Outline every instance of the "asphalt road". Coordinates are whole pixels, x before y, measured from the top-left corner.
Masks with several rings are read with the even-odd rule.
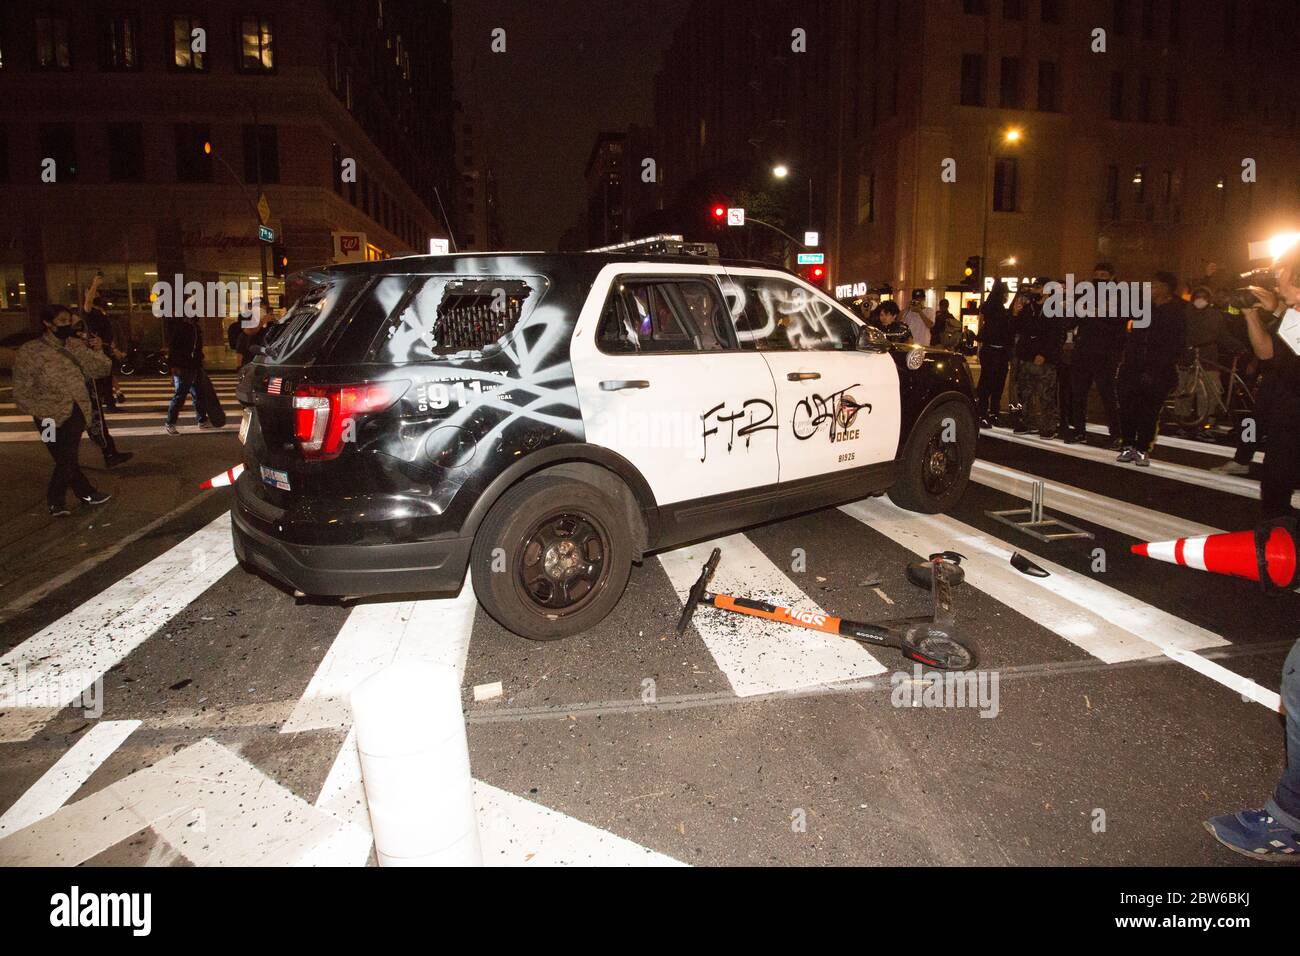
[[[235,463],[235,434],[159,435],[155,421],[140,419],[117,429],[136,459],[116,472],[89,472],[115,499],[56,522],[43,516],[44,448],[16,437],[0,445],[0,478],[8,489],[0,551],[0,674],[8,683],[0,710],[0,863],[192,864],[374,861],[346,703],[347,690],[387,661],[431,656],[459,668],[485,857],[495,863],[881,864],[1252,865],[1217,846],[1200,825],[1210,815],[1263,803],[1285,761],[1277,696],[1282,659],[1300,632],[1300,597],[1264,597],[1249,584],[1130,556],[1133,541],[1252,526],[1257,484],[1210,474],[1223,455],[1161,444],[1151,471],[1112,465],[1113,454],[995,432],[981,436],[976,479],[952,516],[919,518],[878,499],[792,518],[727,538],[717,588],[865,620],[925,612],[928,596],[905,581],[904,564],[939,546],[963,553],[969,580],[956,591],[958,622],[983,655],[974,698],[964,706],[931,706],[935,682],[893,653],[701,609],[683,637],[673,630],[685,590],[711,542],[651,558],[635,569],[624,601],[596,630],[562,642],[534,645],[505,632],[464,594],[458,599],[303,604],[269,581],[237,568],[228,547],[228,491],[197,492],[197,483]],[[1025,506],[1031,478],[1047,480],[1046,508],[1095,536],[1046,544],[1000,523],[985,512]],[[78,682],[102,678],[102,714],[67,704]],[[1021,550],[1053,573],[1043,580],[1021,576],[1006,559]],[[146,415],[157,411],[146,384],[129,384]],[[473,688],[501,681],[502,696],[475,702]],[[11,696],[21,668],[28,696]]]

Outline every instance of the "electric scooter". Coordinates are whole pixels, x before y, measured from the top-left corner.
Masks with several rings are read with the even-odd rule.
[[[975,648],[955,633],[951,580],[957,564],[941,553],[930,556],[930,585],[934,608],[930,615],[883,621],[875,623],[858,622],[818,612],[795,611],[785,607],[725,594],[709,592],[708,587],[721,559],[720,548],[715,548],[690,591],[677,627],[678,634],[683,633],[701,604],[732,613],[755,617],[852,639],[870,647],[888,647],[898,649],[907,659],[943,670],[972,670],[978,665]]]

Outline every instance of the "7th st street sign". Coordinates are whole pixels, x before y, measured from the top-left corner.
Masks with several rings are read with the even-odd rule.
[[[275,232],[273,228],[264,225],[260,225],[258,230],[259,234],[259,240],[266,243],[273,243],[275,240]]]

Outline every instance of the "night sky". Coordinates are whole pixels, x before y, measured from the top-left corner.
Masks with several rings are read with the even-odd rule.
[[[653,79],[673,30],[689,8],[689,0],[653,0],[643,3],[585,0],[453,0],[456,95],[480,123],[498,175],[500,208],[506,249],[554,249],[561,234],[575,223],[584,206],[584,168],[597,131],[623,129],[630,123],[650,124],[653,118]],[[506,29],[507,51],[499,54],[490,51],[491,31],[498,26]]]

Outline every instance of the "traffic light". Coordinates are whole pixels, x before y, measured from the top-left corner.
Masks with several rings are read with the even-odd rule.
[[[713,221],[718,224],[725,223],[727,215],[727,206],[725,202],[714,202],[710,210]]]
[[[272,254],[273,274],[278,277],[285,277],[288,272],[288,263],[286,251],[282,245],[272,245]]]
[[[811,284],[821,288],[827,274],[827,267],[824,262],[809,265],[804,267],[804,278]]]
[[[977,255],[967,258],[965,263],[963,285],[971,289],[978,289],[983,274],[981,257]]]

